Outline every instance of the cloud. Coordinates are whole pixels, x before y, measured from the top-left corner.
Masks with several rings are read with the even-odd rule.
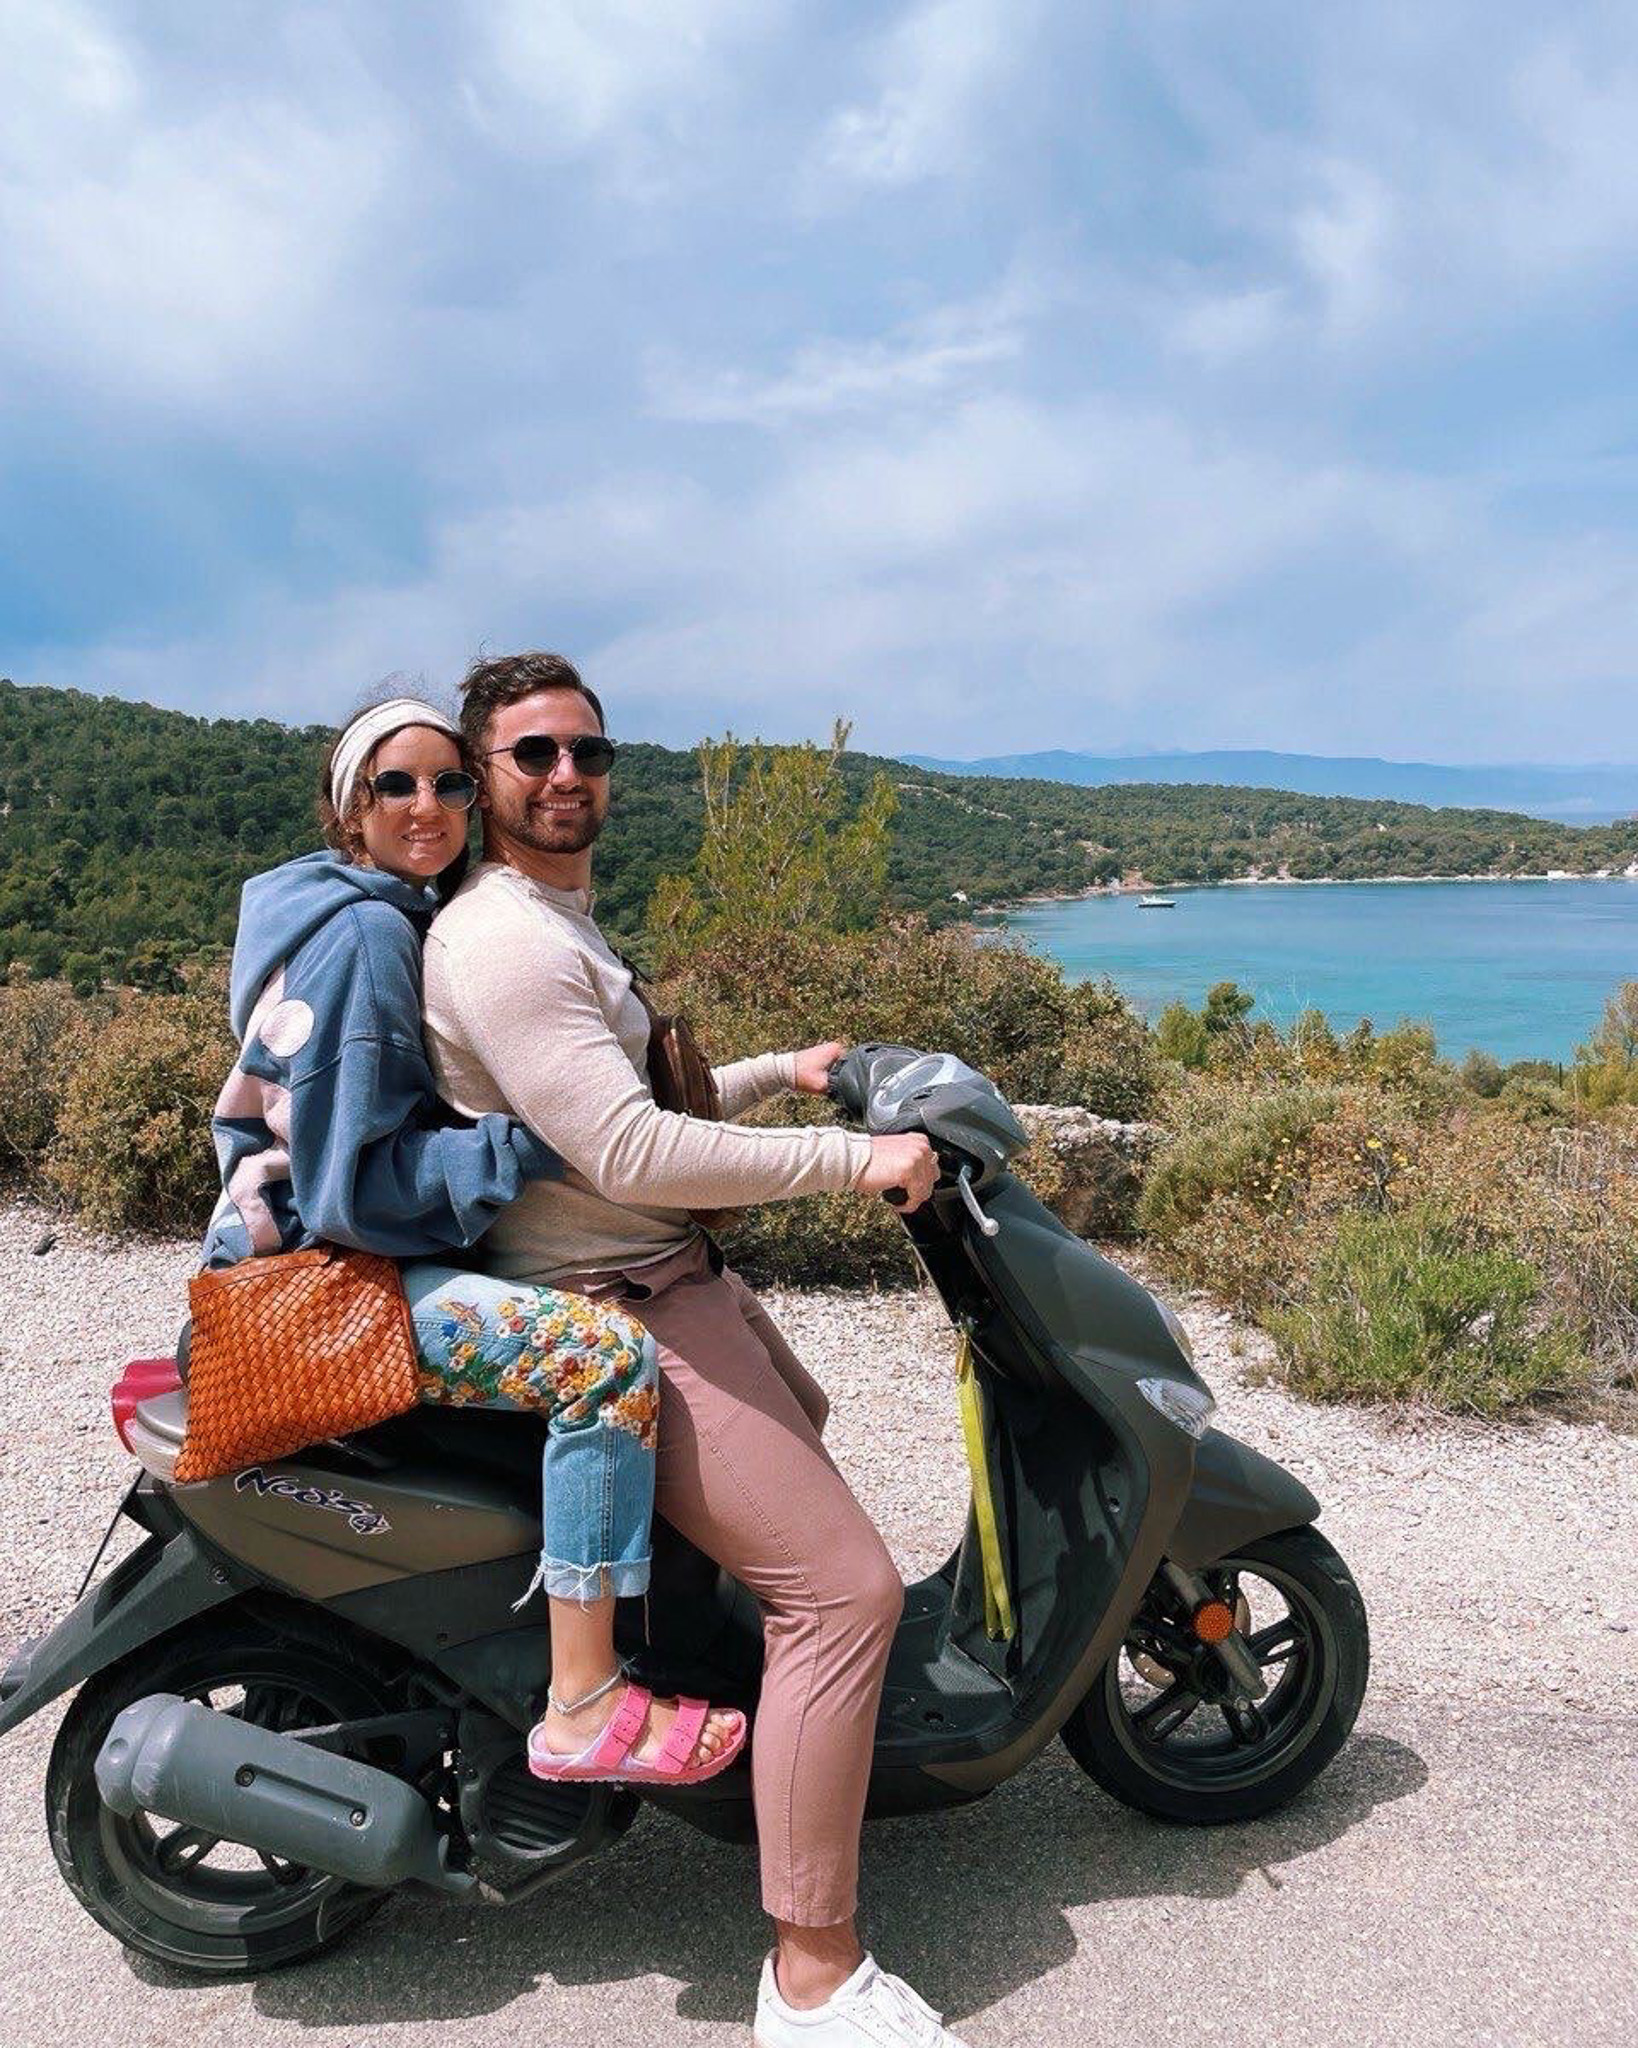
[[[546,160],[598,153],[601,168],[630,199],[662,197],[688,169],[681,145],[732,97],[727,71],[768,28],[768,13],[752,0],[563,0],[545,7],[536,0],[483,0],[462,10],[473,42],[463,67],[462,88],[467,110],[492,141],[516,156]]]
[[[1020,355],[1023,343],[1018,295],[1009,292],[988,302],[940,308],[883,336],[851,341],[823,338],[801,345],[782,368],[767,375],[684,366],[673,357],[658,354],[649,368],[649,403],[659,417],[701,424],[733,424],[774,427],[804,420],[947,400],[951,394]]]
[[[884,38],[873,61],[874,89],[870,98],[843,106],[832,116],[818,140],[810,171],[816,185],[903,186],[960,169],[971,170],[984,151],[975,120],[985,101],[1001,90],[1020,45],[1027,41],[1036,8],[1026,0],[931,0],[914,9]]]
[[[0,0],[11,71],[0,177],[0,665],[17,676],[225,710],[326,718],[390,670],[450,680],[480,644],[561,643],[607,683],[628,731],[687,742],[710,724],[790,736],[853,714],[862,744],[979,749],[1003,725],[1086,745],[1237,742],[1465,755],[1632,750],[1633,502],[1626,332],[1638,297],[1638,35],[1625,8],[1577,0],[1549,16],[1506,0],[1425,11],[1072,7],[1067,0],[929,0],[896,9],[759,9],[749,0],[493,0],[416,17],[378,3],[246,13]]]
[[[0,132],[0,360],[31,384],[68,391],[78,403],[141,400],[215,414],[289,385],[292,357],[302,357],[302,379],[332,382],[338,349],[352,360],[346,287],[394,168],[393,126],[365,82],[336,66],[324,88],[300,106],[275,84],[246,79],[230,99],[178,83],[148,51],[85,9],[13,6],[6,9],[5,28],[19,30],[7,92],[13,112]]]
[[[1286,347],[1425,350],[1437,338],[1509,322],[1563,289],[1606,288],[1615,274],[1631,278],[1638,241],[1638,167],[1629,140],[1638,129],[1638,57],[1629,16],[1596,4],[1559,11],[1549,20],[1530,11],[1461,4],[1411,20],[1367,14],[1280,18],[1282,53],[1295,105],[1257,106],[1233,86],[1235,58],[1209,35],[1192,46],[1162,39],[1151,51],[1191,132],[1193,197],[1216,227],[1211,270],[1232,250],[1238,275],[1229,292],[1203,266],[1179,265],[1173,343],[1214,357]]]

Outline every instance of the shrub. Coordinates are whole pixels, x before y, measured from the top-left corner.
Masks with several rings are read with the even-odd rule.
[[[1267,1096],[1197,1088],[1172,1112],[1182,1126],[1150,1171],[1138,1212],[1140,1228],[1164,1241],[1202,1217],[1209,1204],[1224,1194],[1259,1200],[1272,1207],[1282,1207],[1301,1180],[1301,1155],[1318,1124],[1335,1110],[1337,1098],[1333,1091],[1298,1085]]]
[[[1476,1049],[1466,1055],[1458,1070],[1460,1083],[1470,1092],[1483,1098],[1494,1098],[1501,1093],[1504,1078],[1502,1066],[1493,1056]]]
[[[933,931],[913,918],[865,933],[746,933],[706,949],[660,983],[661,1004],[687,1011],[714,1059],[720,1062],[777,1047],[798,1046],[834,1037],[952,1051],[984,1071],[1015,1102],[1069,1102],[1124,1121],[1145,1115],[1154,1097],[1155,1069],[1148,1029],[1108,984],[1069,984],[1056,965],[1012,943],[993,942],[964,926]]]
[[[1223,1036],[1243,1041],[1247,1028],[1244,1022],[1255,1006],[1255,997],[1230,979],[1213,985],[1209,991],[1201,1013],[1201,1020],[1207,1033],[1215,1037]]]
[[[984,943],[960,927],[935,933],[915,922],[855,938],[794,933],[762,947],[744,938],[729,957],[715,950],[663,985],[663,1000],[689,1009],[718,1060],[779,1046],[810,1043],[843,1024],[852,1038],[951,1050],[984,1070],[1014,1102],[1076,1103],[1124,1120],[1140,1114],[1153,1100],[1152,1064],[1146,1027],[1108,987],[1065,984],[1056,967],[1016,947]],[[722,1235],[736,1265],[758,1281],[794,1285],[907,1285],[919,1270],[893,1209],[879,1198],[844,1194],[768,1204],[746,1210]],[[1015,1165],[1021,1177],[1050,1205],[1065,1191],[1064,1167],[1049,1141],[1041,1139]],[[815,1097],[781,1098],[746,1117],[752,1125],[837,1122],[835,1107]]]
[[[1298,1062],[1310,1072],[1328,1074],[1334,1071],[1340,1059],[1340,1046],[1335,1032],[1324,1012],[1313,1006],[1303,1010],[1294,1021],[1290,1034],[1290,1046]]]
[[[1382,1087],[1429,1107],[1452,1098],[1458,1088],[1453,1070],[1438,1057],[1436,1038],[1429,1026],[1404,1021],[1389,1030],[1374,1035],[1362,1049],[1356,1063],[1357,1072]]]
[[[186,1233],[204,1226],[218,1190],[209,1126],[211,1108],[237,1052],[227,1024],[222,975],[198,974],[181,994],[125,992],[107,1026],[88,1038],[61,1088],[57,1134],[48,1159],[49,1177],[91,1221],[103,1226]]]
[[[762,1205],[742,1211],[720,1234],[734,1265],[757,1284],[903,1287],[917,1281],[919,1269],[895,1210],[879,1197],[844,1193]],[[1013,1165],[1020,1177],[1050,1207],[1062,1200],[1067,1183],[1064,1161],[1048,1137],[1041,1135]],[[833,1104],[805,1095],[794,1100],[785,1096],[750,1113],[743,1121],[755,1125],[823,1124],[840,1121]]]
[[[62,982],[35,982],[19,971],[0,988],[0,1168],[27,1175],[37,1172],[56,1130],[62,1092],[99,1015],[99,1008],[77,999]]]
[[[1397,1214],[1356,1213],[1339,1219],[1329,1244],[1315,1262],[1309,1298],[1300,1306],[1271,1312],[1265,1319],[1293,1389],[1319,1399],[1424,1399],[1441,1407],[1488,1413],[1544,1394],[1567,1391],[1585,1382],[1592,1371],[1573,1334],[1558,1317],[1543,1309],[1544,1279],[1534,1266],[1507,1248],[1489,1244],[1444,1210],[1424,1204]]]
[[[1569,1103],[1563,1090],[1552,1082],[1526,1075],[1515,1074],[1507,1079],[1501,1088],[1497,1100],[1500,1110],[1515,1121],[1540,1125],[1549,1125],[1564,1121],[1570,1113]]]
[[[1549,1301],[1609,1382],[1631,1380],[1638,1355],[1638,1116],[1617,1112],[1593,1125],[1545,1130],[1543,1126],[1480,1113],[1456,1118],[1425,1133],[1404,1181],[1405,1204],[1434,1203],[1492,1242],[1506,1245],[1543,1275]]]
[[[1174,1135],[1150,1171],[1137,1216],[1169,1269],[1253,1313],[1302,1300],[1311,1280],[1311,1268],[1339,1216],[1357,1209],[1378,1211],[1393,1205],[1425,1139],[1418,1098],[1400,1096],[1375,1085],[1342,1079],[1327,1088],[1212,1070],[1173,1092],[1165,1113]]]

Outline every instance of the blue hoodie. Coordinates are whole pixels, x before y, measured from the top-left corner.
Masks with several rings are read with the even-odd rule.
[[[437,902],[416,885],[321,850],[253,878],[244,886],[230,979],[230,1018],[243,1050],[217,1101],[211,1124],[224,1188],[203,1246],[206,1266],[228,1266],[247,1256],[300,1248],[321,1240],[400,1257],[470,1246],[528,1181],[561,1176],[559,1157],[523,1126],[499,1114],[455,1124],[440,1104],[421,1035],[421,947]]]

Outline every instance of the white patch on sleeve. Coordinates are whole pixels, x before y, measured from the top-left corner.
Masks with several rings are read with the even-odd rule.
[[[287,999],[278,1003],[261,1022],[258,1034],[269,1052],[280,1058],[289,1058],[301,1049],[310,1038],[314,1024],[314,1013],[309,1005],[298,999]]]

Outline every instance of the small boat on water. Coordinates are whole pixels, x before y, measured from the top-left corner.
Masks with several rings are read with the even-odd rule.
[[[1176,907],[1176,899],[1156,894],[1145,894],[1139,898],[1138,909],[1168,909]]]

